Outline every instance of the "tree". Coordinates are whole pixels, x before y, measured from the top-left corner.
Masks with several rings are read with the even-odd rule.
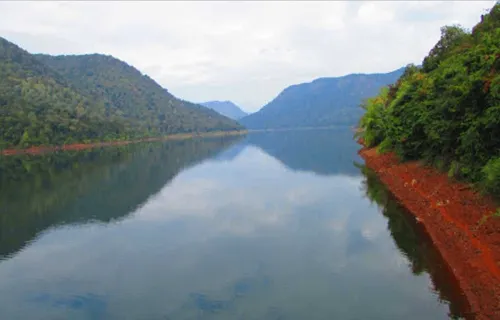
[[[464,38],[470,35],[459,25],[454,25],[450,26],[445,26],[441,28],[441,38],[428,54],[423,61],[423,72],[429,72],[437,68],[440,62],[445,58],[446,54],[450,53],[452,48],[463,42]]]

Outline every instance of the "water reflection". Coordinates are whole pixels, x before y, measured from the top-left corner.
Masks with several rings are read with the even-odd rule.
[[[2,197],[2,208],[9,208],[2,230],[3,239],[10,241],[25,224],[35,226],[8,245],[1,244],[12,255],[0,262],[0,318],[53,319],[433,319],[447,319],[448,305],[437,301],[428,289],[431,279],[426,272],[412,273],[406,264],[413,259],[398,248],[387,229],[387,221],[359,189],[367,178],[354,165],[357,146],[352,140],[344,141],[351,133],[332,131],[276,133],[254,136],[234,144],[234,140],[188,141],[171,144],[136,145],[133,149],[115,149],[112,154],[84,154],[70,161],[71,165],[59,160],[42,160],[51,164],[37,171],[34,165],[22,165],[23,178],[5,178],[2,187],[6,191],[19,185],[20,195],[13,201]],[[40,175],[44,178],[36,189],[33,182]],[[21,212],[21,220],[15,220],[15,212]],[[30,238],[35,240],[19,250]],[[63,163],[60,170],[53,163]]]
[[[147,200],[149,196],[157,192],[180,171],[214,155],[238,141],[241,137],[223,138],[147,144],[139,144],[80,152],[61,152],[40,156],[0,157],[0,259],[16,252],[43,230],[59,225],[95,221],[107,222],[124,217]]]
[[[359,174],[358,170],[353,164],[353,160],[360,160],[357,155],[358,145],[352,141],[352,133],[349,129],[341,128],[306,130],[299,130],[295,131],[291,130],[270,132],[252,132],[246,136],[245,143],[239,144],[220,154],[217,158],[222,161],[226,160],[231,160],[238,156],[247,146],[256,146],[279,161],[284,165],[291,170],[298,171],[312,172],[319,175],[333,175],[338,174],[355,176]]]
[[[473,318],[468,307],[468,304],[464,296],[462,295],[457,283],[440,254],[434,246],[423,228],[423,226],[416,222],[415,218],[409,213],[398,203],[372,170],[361,164],[356,164],[363,174],[365,178],[363,182],[363,188],[366,195],[370,200],[378,205],[381,209],[382,214],[388,219],[388,229],[398,248],[409,260],[409,266],[414,275],[420,275],[427,272],[431,277],[434,291],[438,294],[439,300],[449,304],[450,310],[450,317],[454,319]]]

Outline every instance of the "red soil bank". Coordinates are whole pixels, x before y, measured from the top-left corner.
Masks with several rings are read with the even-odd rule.
[[[197,137],[206,137],[229,136],[245,134],[248,131],[243,130],[239,131],[229,131],[223,132],[219,131],[215,132],[199,133],[172,134],[172,135],[161,137],[153,137],[127,141],[114,141],[106,142],[71,144],[60,146],[39,146],[22,149],[8,149],[0,150],[0,154],[5,156],[23,154],[40,154],[57,151],[82,150],[100,147],[115,146],[131,144],[132,143],[145,142],[187,139]]]
[[[472,190],[467,185],[450,180],[447,175],[429,167],[424,166],[416,162],[400,163],[394,154],[377,154],[375,149],[363,148],[359,153],[366,160],[366,165],[377,173],[380,179],[394,195],[416,218],[422,225],[441,254],[457,281],[469,305],[471,319],[500,319],[500,218],[491,217],[481,225],[480,220],[492,214],[497,210],[493,201],[487,197],[482,196]]]
[[[1,155],[5,155],[32,154],[39,154],[56,151],[63,150],[81,150],[94,148],[98,147],[113,146],[124,145],[132,143],[139,142],[140,141],[115,141],[113,142],[92,143],[84,144],[71,144],[60,146],[40,146],[32,147],[24,149],[7,149],[1,150]],[[141,140],[142,141],[146,140]]]

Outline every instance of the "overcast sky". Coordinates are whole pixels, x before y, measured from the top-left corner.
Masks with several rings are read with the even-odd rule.
[[[97,53],[109,54],[127,62],[150,76],[178,97],[195,102],[214,100],[231,100],[248,111],[255,111],[271,100],[283,89],[292,84],[311,81],[316,78],[358,73],[388,72],[410,63],[419,64],[440,37],[440,26],[458,23],[469,29],[480,20],[480,15],[493,6],[496,1],[419,2],[156,2],[6,2],[0,1],[0,35],[33,53],[66,54]]]

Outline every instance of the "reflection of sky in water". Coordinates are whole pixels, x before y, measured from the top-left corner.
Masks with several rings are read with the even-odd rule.
[[[11,259],[0,263],[0,319],[12,317],[50,319],[62,316],[73,319],[195,319],[202,315],[207,318],[232,319],[238,318],[251,319],[404,319],[446,318],[446,307],[437,303],[436,297],[429,293],[429,280],[427,276],[416,277],[411,274],[405,258],[399,253],[387,231],[387,222],[363,196],[360,188],[362,177],[345,175],[321,176],[311,173],[291,171],[256,147],[249,146],[230,161],[207,161],[180,174],[126,219],[115,224],[89,224],[52,230]]]

